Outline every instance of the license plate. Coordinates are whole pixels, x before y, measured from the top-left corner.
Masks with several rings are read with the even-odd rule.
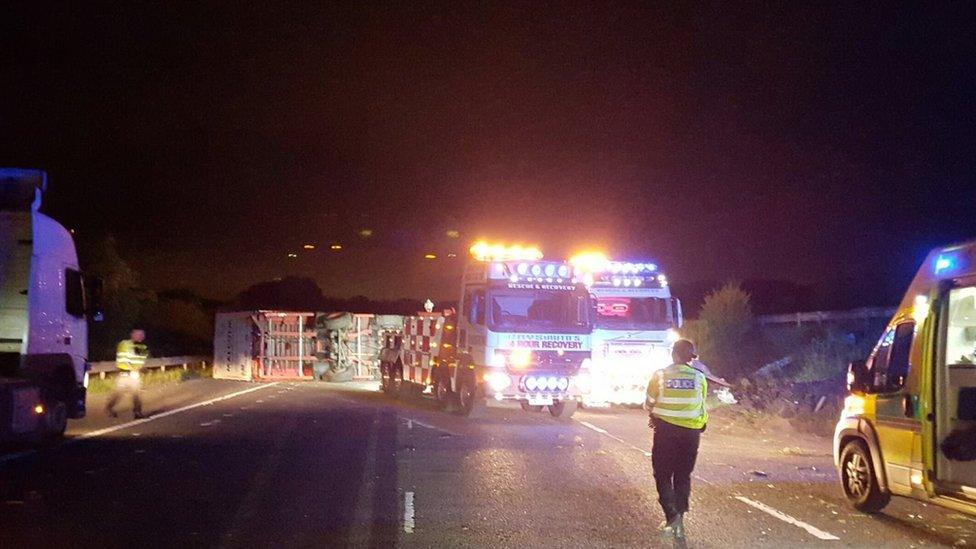
[[[553,404],[553,398],[550,396],[544,396],[541,395],[537,396],[530,396],[528,400],[529,404],[535,406],[547,406]]]

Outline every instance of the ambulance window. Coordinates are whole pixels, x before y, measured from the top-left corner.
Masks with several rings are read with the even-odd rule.
[[[910,370],[910,352],[912,343],[914,336],[915,322],[907,322],[898,325],[895,331],[894,341],[891,346],[888,369],[886,376],[886,390],[897,390],[903,386]]]
[[[964,287],[951,290],[949,296],[949,309],[946,336],[946,364],[956,366],[971,366],[976,365],[976,287]]]
[[[882,390],[885,385],[885,376],[887,372],[890,349],[894,338],[894,330],[889,330],[884,335],[881,340],[873,357],[870,368],[874,381],[873,385],[875,390]]]

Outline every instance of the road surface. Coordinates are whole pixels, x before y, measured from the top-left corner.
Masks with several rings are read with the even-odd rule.
[[[429,400],[393,401],[368,385],[289,382],[266,384],[197,380],[149,391],[147,408],[156,414],[147,421],[106,418],[100,411],[101,399],[92,397],[90,418],[73,424],[64,444],[39,450],[9,449],[0,458],[0,547],[131,547],[164,546],[241,547],[285,546],[432,547],[672,547],[656,530],[662,519],[650,473],[650,442],[644,414],[640,410],[581,411],[569,422],[511,407],[492,407],[483,419],[466,419],[437,411]],[[734,425],[716,417],[704,437],[687,526],[687,547],[889,546],[893,547],[976,545],[976,518],[907,500],[895,499],[884,514],[874,517],[852,512],[841,499],[826,439]]]

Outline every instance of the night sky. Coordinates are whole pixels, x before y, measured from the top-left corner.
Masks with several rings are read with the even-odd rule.
[[[973,99],[976,88],[976,18],[965,2],[867,9],[846,1],[833,7],[726,3],[647,6],[639,3],[457,3],[390,6],[301,2],[288,9],[247,2],[165,2],[125,7],[41,6],[31,2],[4,10],[0,19],[0,165],[45,168],[52,177],[47,209],[86,238],[113,233],[150,288],[186,287],[223,299],[254,282],[289,275],[312,275],[330,296],[454,298],[460,259],[476,236],[540,243],[549,258],[596,245],[621,258],[654,257],[676,282],[758,278],[788,280],[851,296],[848,306],[889,304],[897,299],[929,247],[976,236],[976,142]]]

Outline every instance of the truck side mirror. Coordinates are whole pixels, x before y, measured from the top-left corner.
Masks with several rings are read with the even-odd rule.
[[[847,379],[847,385],[848,391],[855,393],[863,393],[868,391],[871,387],[871,382],[865,360],[856,360],[849,364]]]
[[[96,322],[100,322],[104,320],[103,307],[103,295],[104,285],[103,280],[99,277],[87,277],[85,286],[87,291],[86,302],[86,314],[91,321]]]
[[[672,312],[672,316],[674,323],[675,327],[680,328],[683,324],[683,316],[681,303],[678,298],[672,298],[671,301]]]

